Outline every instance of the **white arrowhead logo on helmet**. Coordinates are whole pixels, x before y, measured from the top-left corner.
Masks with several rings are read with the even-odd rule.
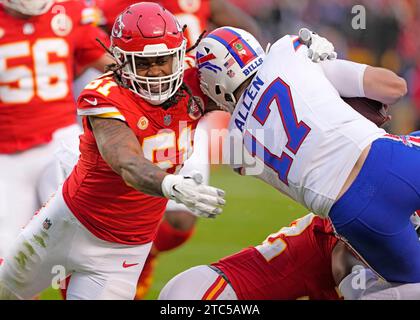
[[[122,20],[122,15],[120,15],[115,22],[112,31],[112,36],[116,38],[120,38],[122,37],[122,33],[125,26]]]

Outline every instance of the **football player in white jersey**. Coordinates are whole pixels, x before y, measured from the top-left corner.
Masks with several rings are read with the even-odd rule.
[[[241,174],[257,176],[320,216],[330,217],[337,233],[354,247],[376,272],[388,281],[403,283],[420,282],[420,243],[409,219],[412,213],[420,207],[420,175],[416,174],[420,160],[420,139],[413,136],[396,136],[388,134],[351,108],[341,97],[366,97],[391,105],[408,92],[405,80],[388,70],[342,60],[326,61],[316,65],[308,57],[308,49],[297,36],[285,36],[274,43],[267,54],[252,35],[240,29],[223,27],[208,34],[197,48],[197,58],[205,62],[199,65],[201,89],[220,106],[232,113],[230,125],[231,139],[240,141],[231,147],[230,162]],[[316,36],[309,35],[306,41],[311,42],[311,38]]]

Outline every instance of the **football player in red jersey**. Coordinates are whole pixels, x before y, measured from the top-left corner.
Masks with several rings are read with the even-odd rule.
[[[103,49],[96,43],[95,38],[107,39],[105,33],[92,25],[92,11],[80,1],[61,1],[56,3],[52,0],[31,1],[27,0],[3,0],[0,4],[0,163],[1,168],[0,173],[0,257],[4,257],[5,253],[22,228],[27,224],[33,214],[65,178],[53,153],[61,142],[66,144],[69,148],[77,148],[80,129],[76,122],[75,104],[72,95],[72,83],[74,76],[74,66],[76,62],[83,66],[92,66],[102,70],[112,60],[104,54]]]
[[[78,113],[83,116],[84,133],[80,139],[80,159],[63,186],[22,231],[0,270],[0,298],[29,298],[50,285],[52,280],[58,278],[50,273],[59,266],[64,270],[61,279],[71,273],[67,299],[134,299],[137,282],[169,198],[182,203],[198,216],[214,217],[220,214],[224,199],[224,191],[203,184],[201,175],[196,174],[186,177],[175,173],[192,152],[193,131],[201,115],[201,108],[195,95],[201,95],[195,68],[184,74],[183,60],[186,50],[186,40],[180,27],[173,15],[159,5],[152,3],[140,3],[128,7],[117,19],[112,30],[110,51],[117,62],[108,73],[90,83],[78,99]]]
[[[192,46],[197,40],[202,32],[212,26],[232,25],[246,29],[262,40],[261,31],[255,20],[240,9],[228,1],[220,0],[161,0],[159,1],[152,1],[160,4],[175,15],[181,25],[187,25],[185,34],[188,41],[187,45]],[[183,245],[194,234],[196,217],[190,213],[186,207],[173,201],[169,201],[166,212],[158,230],[157,236],[141,277],[135,299],[142,299],[147,293],[152,283],[152,277],[158,253],[168,251]],[[208,183],[210,174],[209,161],[209,147],[208,134],[210,126],[215,130],[225,128],[229,115],[219,112],[207,117],[201,121],[196,131],[194,152],[192,156],[185,164],[182,173],[188,173],[196,169],[203,175],[204,181]],[[97,4],[103,13],[104,19],[103,24],[106,30],[111,30],[116,16],[129,5],[138,1],[134,0],[118,0],[114,1],[96,0]],[[191,67],[195,65],[194,56],[186,55],[186,66]]]
[[[193,267],[179,274],[170,280],[161,291],[159,299],[164,300],[285,300],[306,299],[317,300],[358,299],[385,299],[389,300],[402,299],[419,299],[420,295],[415,284],[392,284],[382,280],[360,260],[358,255],[342,241],[337,238],[329,219],[323,219],[310,213],[267,237],[263,243],[254,247],[250,247],[221,259],[215,263]],[[419,234],[419,217],[415,213],[411,219]]]
[[[263,243],[257,246],[249,247],[235,254],[227,256],[215,263],[193,267],[172,278],[161,291],[159,299],[168,300],[176,299],[189,300],[262,300],[295,299],[306,297],[313,299],[339,299],[339,295],[333,275],[332,258],[342,250],[338,240],[334,235],[332,227],[327,219],[322,219],[311,213],[291,223],[290,227],[285,227],[276,233],[270,234]]]

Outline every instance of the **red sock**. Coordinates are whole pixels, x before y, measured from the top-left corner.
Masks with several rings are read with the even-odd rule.
[[[160,225],[157,232],[156,238],[154,241],[154,246],[159,252],[166,251],[173,249],[178,247],[187,241],[191,237],[194,232],[195,228],[194,227],[189,230],[185,231],[177,230],[172,226],[165,220],[163,220]]]

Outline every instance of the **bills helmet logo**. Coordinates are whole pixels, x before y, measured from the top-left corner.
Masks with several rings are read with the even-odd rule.
[[[197,51],[196,57],[199,69],[204,68],[205,68],[212,71],[217,74],[220,70],[221,72],[223,70],[218,66],[210,62],[212,60],[216,59],[215,55],[212,53],[203,54]]]

